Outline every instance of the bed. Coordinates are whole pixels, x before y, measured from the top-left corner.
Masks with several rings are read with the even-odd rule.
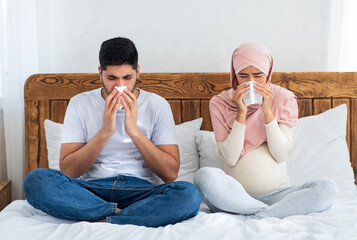
[[[117,225],[106,223],[94,223],[62,220],[46,214],[30,206],[26,200],[15,200],[0,213],[0,239],[159,239],[336,239],[357,239],[357,192],[355,182],[357,182],[357,73],[338,72],[297,72],[285,73],[273,73],[272,82],[293,91],[298,98],[299,110],[298,126],[294,130],[294,149],[287,165],[292,184],[299,184],[311,179],[330,178],[337,182],[340,192],[339,197],[331,208],[321,213],[314,213],[304,216],[293,216],[283,219],[267,218],[260,220],[252,219],[248,216],[222,213],[211,213],[203,203],[197,216],[183,222],[158,228],[149,228],[130,225]],[[156,93],[167,99],[171,106],[176,124],[176,132],[180,151],[181,163],[178,180],[192,181],[193,175],[198,168],[206,166],[223,167],[215,146],[208,106],[209,101],[213,96],[229,88],[229,73],[141,73],[137,87]],[[97,74],[36,74],[29,77],[24,86],[26,146],[26,173],[38,168],[58,168],[59,141],[66,108],[71,97],[81,92],[101,87],[101,83]]]

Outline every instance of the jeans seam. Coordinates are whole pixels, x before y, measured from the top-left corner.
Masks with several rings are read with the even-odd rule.
[[[100,189],[109,190],[113,190],[113,187],[104,187],[96,186],[85,184],[80,183],[81,186],[89,188]]]
[[[112,187],[107,187],[95,186],[87,184],[80,183],[78,183],[84,187],[99,189],[110,190],[121,190],[125,191],[142,190],[140,191],[147,190],[151,190],[155,189],[155,186],[145,186],[142,188],[119,188],[121,189],[115,188],[112,184]]]
[[[112,213],[109,215],[114,215],[116,212],[117,207],[117,203],[112,203],[113,205],[112,209]],[[111,223],[111,219],[110,216],[108,216],[105,218],[107,222]]]
[[[138,208],[138,207],[142,206],[142,205],[147,203],[158,198],[164,194],[159,194],[155,196],[156,197],[150,199],[146,199],[143,201],[128,209],[129,210],[124,210],[124,212],[120,214],[120,213],[119,211],[119,215],[123,215],[123,216],[127,215]]]
[[[115,192],[113,191],[114,187],[118,182],[118,179],[116,179],[113,183],[110,190],[110,199],[113,200],[115,195]]]
[[[124,209],[120,211],[120,212],[115,215],[118,216],[125,216],[127,215],[138,208],[138,207],[142,206],[142,205],[147,203],[160,197],[165,195],[167,190],[169,189],[167,188],[165,188],[163,193],[162,194],[158,194],[154,197],[152,198],[148,198],[144,200],[136,205],[132,207],[128,207],[130,208],[127,210]],[[108,217],[110,221],[107,222],[111,222],[111,217]]]
[[[112,203],[113,205],[112,210],[112,214],[109,215],[112,215],[116,213],[117,206],[117,203]]]

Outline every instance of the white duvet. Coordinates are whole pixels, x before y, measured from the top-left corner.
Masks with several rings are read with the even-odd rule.
[[[177,224],[164,227],[156,228],[139,227],[132,225],[118,225],[107,223],[94,223],[69,221],[56,218],[37,210],[31,206],[24,200],[18,200],[13,202],[4,209],[0,214],[0,240],[15,239],[81,239],[85,240],[90,239],[143,239],[147,240],[166,239],[172,240],[179,239],[285,239],[357,239],[357,196],[351,198],[337,199],[334,205],[327,211],[320,213],[315,213],[305,216],[292,216],[284,219],[268,218],[260,220],[255,220],[245,216],[235,215],[223,213],[209,213],[206,207],[202,206],[197,216],[193,218]]]

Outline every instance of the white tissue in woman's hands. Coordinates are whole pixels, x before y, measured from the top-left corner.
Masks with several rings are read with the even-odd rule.
[[[249,91],[243,98],[243,100],[246,106],[248,106],[252,104],[262,104],[262,95],[261,95],[254,91],[254,85],[253,87],[254,81],[249,81],[244,83],[241,85],[245,84],[249,84]]]

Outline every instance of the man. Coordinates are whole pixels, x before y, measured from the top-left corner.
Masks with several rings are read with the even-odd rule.
[[[73,220],[102,221],[119,224],[131,224],[155,227],[176,223],[196,215],[201,202],[200,193],[194,185],[186,182],[171,182],[176,179],[180,164],[178,147],[175,137],[175,126],[170,106],[165,99],[155,94],[136,88],[136,84],[139,74],[138,54],[133,42],[125,38],[114,38],[103,42],[99,54],[100,65],[98,69],[103,88],[78,94],[71,99],[67,109],[63,127],[60,157],[60,171],[48,169],[38,169],[31,172],[25,179],[24,188],[28,201],[32,206],[56,217]],[[126,88],[122,93],[116,87],[120,89]]]

